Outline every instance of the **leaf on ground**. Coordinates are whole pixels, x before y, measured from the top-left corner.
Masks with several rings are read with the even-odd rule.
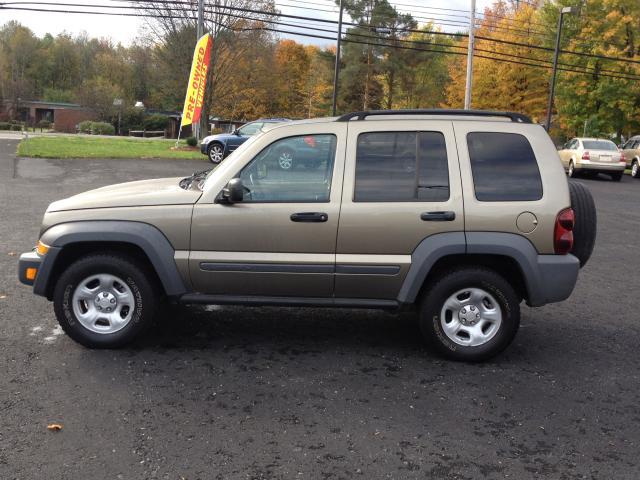
[[[48,426],[47,424],[47,429],[51,431],[59,431],[63,429],[62,425],[58,424],[49,424]]]
[[[16,252],[8,252],[8,255],[11,256],[16,256]]]
[[[5,295],[0,295],[0,299],[4,299],[8,297]]]

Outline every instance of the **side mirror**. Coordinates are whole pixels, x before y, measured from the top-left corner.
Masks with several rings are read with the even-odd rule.
[[[244,194],[244,189],[241,178],[232,178],[228,183],[222,191],[222,197],[230,203],[242,202]]]
[[[239,129],[236,128],[232,133],[234,134],[232,135],[241,136],[240,131],[239,133]]]

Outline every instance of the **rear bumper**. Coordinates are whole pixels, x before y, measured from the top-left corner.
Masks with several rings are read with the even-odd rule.
[[[570,296],[576,284],[580,267],[578,259],[574,256],[570,255],[538,255],[536,261],[536,267],[527,278],[529,297],[527,304],[534,307],[565,300]]]
[[[619,172],[624,171],[626,167],[626,163],[618,162],[609,162],[605,163],[586,161],[584,160],[574,165],[576,170],[581,170],[585,171],[589,170],[606,172]]]

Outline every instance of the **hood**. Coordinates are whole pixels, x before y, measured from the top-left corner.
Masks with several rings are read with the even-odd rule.
[[[221,134],[211,135],[204,138],[202,142],[203,143],[207,143],[207,144],[215,140],[223,142],[229,139],[230,138],[237,138],[240,136],[230,133],[223,133]]]
[[[51,203],[46,212],[86,209],[143,206],[191,204],[196,202],[201,195],[202,191],[190,189],[185,190],[178,185],[182,177],[168,178],[147,180],[123,183],[104,187],[89,191],[61,200]]]

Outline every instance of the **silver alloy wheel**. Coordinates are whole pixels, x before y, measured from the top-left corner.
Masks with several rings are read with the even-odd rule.
[[[443,331],[448,338],[458,345],[476,347],[484,344],[491,340],[499,330],[502,322],[502,311],[500,305],[491,294],[482,289],[474,287],[457,291],[446,300],[441,311],[440,320]]]
[[[123,280],[114,275],[105,273],[90,276],[79,282],[73,293],[72,300],[72,306],[75,317],[85,328],[95,333],[104,334],[112,334],[122,329],[131,321],[135,308],[135,299],[131,289]]]
[[[211,162],[216,164],[220,163],[223,159],[223,157],[224,151],[222,146],[216,143],[216,144],[211,145],[209,149],[209,158]]]
[[[286,150],[281,152],[280,153],[278,157],[278,163],[281,169],[286,170],[291,169],[291,168],[293,164],[293,157],[292,153]]]
[[[638,161],[634,161],[632,165],[632,168],[631,173],[632,177],[637,178],[639,175],[639,171]]]
[[[569,177],[573,177],[574,175],[574,166],[573,162],[570,162],[568,171],[568,175]]]

